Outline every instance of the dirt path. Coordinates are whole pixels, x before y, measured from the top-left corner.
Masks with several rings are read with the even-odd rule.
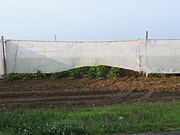
[[[80,79],[74,80],[66,78],[62,79],[49,79],[35,80],[37,79],[29,80],[19,80],[7,82],[0,81],[0,107],[1,111],[8,109],[38,108],[48,109],[49,108],[75,107],[80,107],[99,106],[115,104],[124,103],[133,103],[140,100],[156,102],[157,101],[171,101],[175,100],[180,101],[180,77],[168,77],[164,78],[152,77],[118,77],[120,78],[112,79],[100,80]]]

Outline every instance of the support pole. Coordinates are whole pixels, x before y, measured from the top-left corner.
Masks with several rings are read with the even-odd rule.
[[[54,36],[56,42],[56,33]]]
[[[146,31],[146,40],[148,40],[148,31]]]
[[[147,45],[148,35],[148,31],[146,31],[146,35],[145,46],[145,51],[144,49],[145,53],[144,51],[145,57],[144,61],[145,63],[145,68],[146,70],[146,66],[147,58],[146,60],[147,52]],[[148,77],[148,73],[145,72],[145,76]]]
[[[4,73],[5,77],[7,75],[7,71],[6,62],[5,54],[5,50],[4,37],[2,36],[1,38],[3,51],[3,61]]]

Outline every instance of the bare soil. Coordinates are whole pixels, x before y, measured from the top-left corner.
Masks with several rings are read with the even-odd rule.
[[[80,79],[71,79],[67,78],[57,79],[42,79],[40,80],[36,79],[26,80],[20,79],[22,80],[7,81],[9,82],[0,81],[0,111],[9,110],[30,108],[35,109],[39,108],[44,109],[56,108],[71,107],[82,107],[99,106],[116,104],[127,103],[133,103],[139,101],[148,101],[152,102],[163,101],[180,101],[180,77],[176,76],[170,77],[150,77],[138,76],[135,75],[131,76],[126,76],[113,79],[106,79],[100,80],[84,78]]]

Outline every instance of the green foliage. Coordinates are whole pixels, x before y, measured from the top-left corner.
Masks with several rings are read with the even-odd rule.
[[[69,72],[69,77],[76,78],[80,78],[80,72],[81,72],[80,68],[73,68],[75,69],[70,69]]]
[[[19,79],[30,79],[34,78],[41,79],[44,77],[44,73],[43,75],[40,70],[37,70],[37,72],[33,74],[23,74],[15,73],[11,73],[6,76],[5,76],[4,80],[7,81],[11,81]]]
[[[57,78],[69,77],[74,79],[79,78],[85,77],[96,78],[114,77],[119,77],[122,73],[120,69],[115,67],[111,67],[102,65],[99,66],[83,67],[71,69],[67,71],[60,72],[54,73],[48,73],[50,74],[45,73],[41,73],[40,69],[39,71],[38,69],[36,73],[20,74],[13,74],[15,73],[10,74],[3,79],[6,81],[10,81],[18,79],[40,79],[44,78],[48,79],[52,78],[59,79]],[[162,74],[153,74],[150,76],[155,76],[159,77],[162,76]],[[170,76],[169,74],[168,76]],[[164,76],[164,73],[163,75]]]
[[[112,67],[111,70],[110,74],[112,74],[109,76],[115,77],[119,77],[121,75],[121,71],[120,68],[114,67]]]
[[[34,74],[33,73],[34,78],[40,79],[43,78],[43,75],[40,70],[36,70],[38,71]]]
[[[106,76],[110,67],[102,65],[98,66],[94,66],[90,67],[89,72],[88,70],[88,75],[93,78],[107,77]]]
[[[116,77],[120,76],[120,69],[118,68],[112,68],[108,66],[100,65],[101,66],[84,67],[77,68],[71,69],[67,71],[60,72],[48,74],[44,74],[39,70],[37,70],[37,72],[33,74],[27,73],[29,74],[13,74],[15,73],[10,74],[7,76],[5,78],[6,81],[10,81],[18,79],[30,79],[37,78],[35,79],[50,78],[61,78],[65,77],[76,78],[88,77],[95,78],[107,77],[110,70],[110,77]]]
[[[175,130],[179,130],[180,124],[180,102],[158,103],[142,103],[138,102],[133,104],[124,104],[111,106],[99,107],[88,108],[78,109],[72,109],[50,110],[45,111],[39,110],[29,110],[9,112],[0,113],[0,134],[19,135],[27,135],[31,134],[36,135],[87,135],[94,135],[122,133],[129,133],[152,132],[159,132]]]
[[[105,77],[106,76],[109,69],[109,67],[108,66],[100,65],[102,66],[97,66],[97,72],[96,76],[97,78],[101,77]]]
[[[67,77],[68,75],[68,71],[64,71],[62,72],[52,73],[50,74],[51,78],[57,78],[55,79],[60,78]]]
[[[72,78],[80,78],[86,75],[89,69],[89,67],[82,67],[78,68],[71,69],[67,72],[69,72],[68,76]]]
[[[90,68],[88,72],[88,76],[92,78],[95,78],[97,73],[97,67],[94,66],[90,67]]]
[[[11,73],[6,76],[4,78],[5,81],[11,81],[16,80],[22,77],[21,76],[21,75],[13,73]]]
[[[33,74],[24,74],[23,80],[24,79],[30,79],[34,78]]]
[[[85,77],[96,78],[115,77],[113,78],[121,76],[123,73],[120,68],[115,67],[111,67],[102,65],[99,66],[83,67],[71,69],[67,71],[60,72],[47,74],[48,73],[41,73],[40,69],[39,71],[38,69],[37,72],[33,74],[34,73],[23,74],[17,73],[19,74],[15,73],[8,74],[8,75],[4,77],[4,81],[11,81],[19,79],[41,79],[45,78],[47,79],[54,78],[56,79],[65,77],[69,77],[74,79],[79,78]],[[155,74],[148,74],[149,77],[167,77],[176,76],[180,76],[180,74],[164,74],[156,73],[158,74],[153,73]]]

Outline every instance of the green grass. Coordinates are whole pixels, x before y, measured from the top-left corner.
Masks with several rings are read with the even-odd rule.
[[[180,130],[180,102],[172,102],[168,103],[144,103],[126,104],[110,106],[94,108],[76,109],[46,110],[48,111],[36,110],[26,110],[0,113],[0,134],[5,135],[30,135],[28,134],[37,135],[87,135],[105,134],[126,133],[153,132],[158,132],[176,130]]]

